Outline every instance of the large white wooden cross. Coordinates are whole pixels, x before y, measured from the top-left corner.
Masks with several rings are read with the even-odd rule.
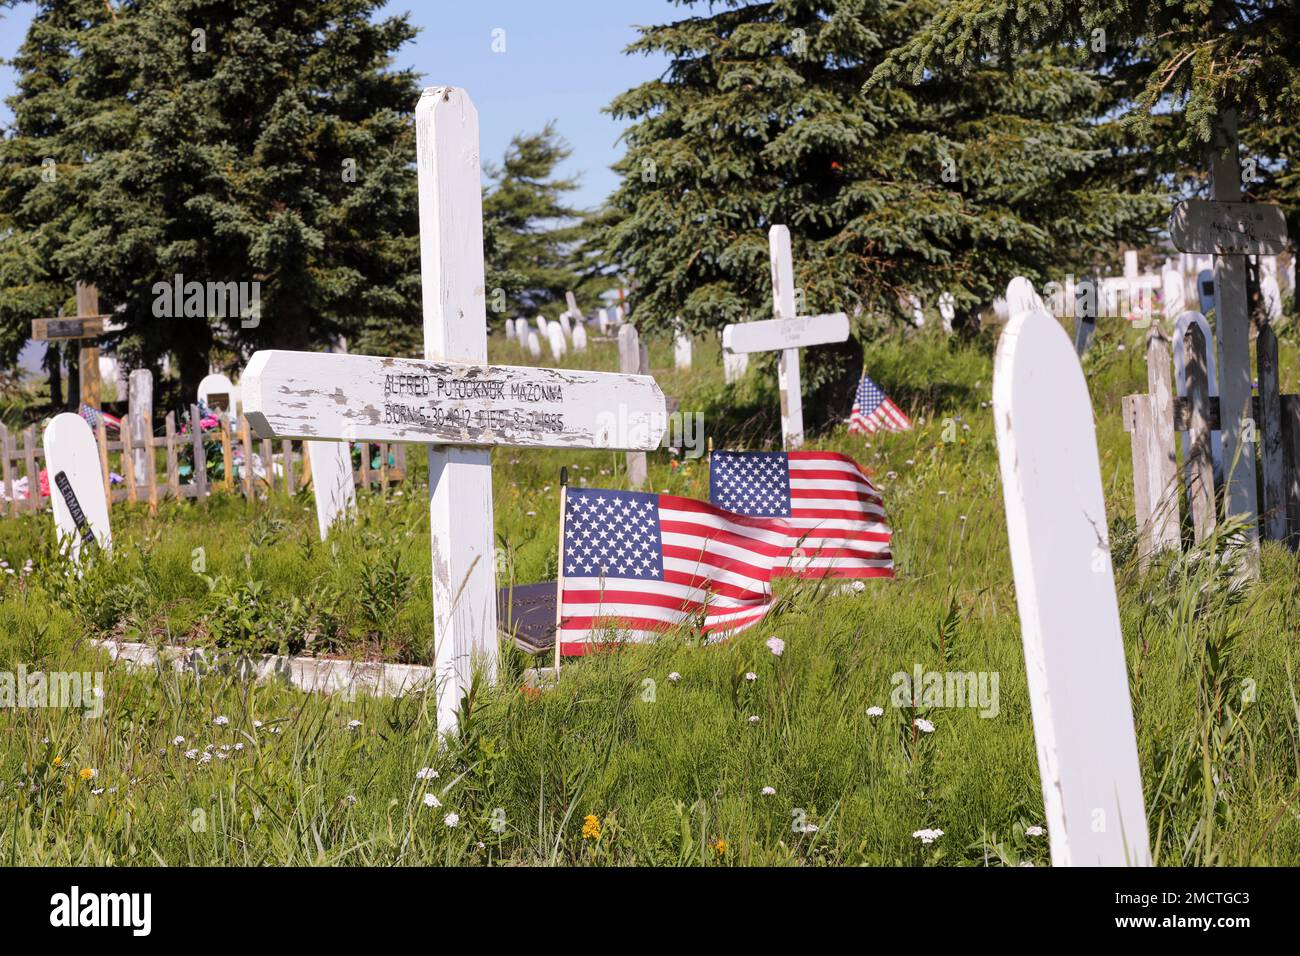
[[[425,346],[424,360],[339,354],[269,351],[255,353],[242,377],[244,408],[251,430],[260,437],[428,443],[434,625],[439,732],[450,732],[476,664],[490,680],[495,674],[498,647],[490,447],[498,446],[624,449],[657,448],[667,423],[664,395],[652,377],[576,370],[487,365],[487,332],[477,111],[465,91],[447,86],[426,88],[416,109],[418,183]]]
[[[844,341],[849,337],[849,320],[845,313],[798,317],[796,313],[790,233],[785,225],[773,225],[769,232],[770,259],[773,288],[774,319],[728,325],[723,329],[723,349],[726,354],[745,354],[764,351],[781,351],[778,369],[784,449],[796,449],[804,443],[799,358],[799,348]]]

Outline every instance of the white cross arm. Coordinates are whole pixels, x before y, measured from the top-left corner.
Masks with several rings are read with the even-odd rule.
[[[1221,254],[1277,255],[1287,249],[1287,226],[1283,210],[1278,206],[1262,203],[1225,202],[1200,200],[1187,200],[1178,203],[1171,214],[1168,227],[1172,244],[1181,252],[1200,254]]]
[[[850,328],[848,316],[844,313],[738,323],[726,326],[723,331],[723,346],[725,353],[740,354],[798,348],[845,341],[849,336]]]
[[[663,392],[651,376],[564,369],[483,365],[339,354],[267,350],[254,353],[242,377],[244,410],[251,430],[258,438],[416,442],[459,445],[651,450],[658,447],[668,422]]]

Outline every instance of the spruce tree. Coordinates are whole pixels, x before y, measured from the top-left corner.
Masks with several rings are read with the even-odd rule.
[[[488,165],[485,170],[490,184],[484,198],[484,237],[489,306],[504,318],[519,314],[530,318],[546,306],[564,301],[564,293],[576,287],[580,279],[573,267],[572,248],[579,238],[575,221],[582,213],[566,204],[564,197],[578,187],[576,178],[558,178],[555,168],[573,153],[550,122],[539,132],[514,136],[500,165]]]
[[[184,393],[191,396],[214,351],[225,351],[234,365],[257,347],[309,348],[341,335],[419,341],[419,280],[412,113],[420,90],[412,72],[391,70],[391,55],[416,32],[404,16],[375,19],[379,0],[324,0],[310,5],[278,0],[253,5],[165,0],[140,6],[45,0],[17,57],[18,93],[9,101],[15,115],[14,135],[5,141],[0,209],[15,225],[10,240],[39,249],[39,267],[23,269],[20,252],[5,251],[6,267],[65,290],[78,278],[97,284],[104,307],[123,307],[122,351],[149,364],[168,352],[176,359]],[[156,285],[179,274],[187,281],[259,283],[261,316],[255,325],[249,317],[170,317],[155,315]],[[55,184],[38,180],[43,157],[54,157],[60,178]],[[22,299],[22,311],[47,309],[33,296]]]
[[[806,313],[863,310],[857,332],[880,318],[909,316],[905,297],[914,293],[932,305],[947,290],[968,319],[991,302],[1018,273],[1040,284],[1076,267],[1107,244],[1145,237],[1160,217],[1158,201],[1102,174],[1120,147],[1114,131],[1098,120],[1113,96],[1104,79],[1078,67],[1070,54],[1039,55],[1011,71],[990,66],[961,75],[935,74],[918,83],[868,82],[875,70],[940,8],[929,0],[781,0],[753,4],[733,0],[671,24],[646,28],[628,52],[663,52],[673,59],[663,76],[620,95],[609,108],[615,117],[630,120],[620,186],[612,199],[623,218],[610,232],[610,252],[635,278],[634,310],[639,325],[666,327],[677,315],[696,331],[772,314],[766,229],[773,223],[788,224],[793,238],[796,280]],[[812,350],[808,385],[818,383],[818,350]]]

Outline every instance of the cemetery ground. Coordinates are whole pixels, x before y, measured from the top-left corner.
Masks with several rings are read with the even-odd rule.
[[[101,716],[68,709],[0,709],[0,859],[10,865],[836,864],[1047,865],[1048,852],[989,403],[995,329],[971,344],[914,329],[867,345],[867,368],[917,423],[913,432],[849,437],[842,426],[810,437],[809,446],[843,450],[876,472],[893,529],[897,578],[841,593],[815,582],[783,581],[779,611],[724,645],[704,646],[685,633],[567,663],[556,689],[521,688],[534,659],[507,647],[496,686],[475,685],[462,708],[460,735],[438,748],[433,694],[347,700],[227,676],[127,671],[91,643],[104,638],[412,662],[431,659],[428,511],[420,453],[410,455],[413,477],[386,498],[362,493],[357,521],[320,543],[309,492],[256,504],[215,493],[204,508],[188,502],[114,508],[114,556],[78,577],[57,557],[49,514],[0,521],[0,670],[104,672]],[[1300,564],[1287,548],[1265,543],[1260,580],[1247,580],[1224,554],[1228,529],[1202,550],[1166,557],[1144,574],[1136,566],[1129,448],[1119,412],[1121,395],[1146,389],[1141,331],[1103,321],[1084,364],[1094,405],[1153,855],[1159,865],[1300,864],[1300,712],[1293,636],[1300,623]],[[559,467],[568,466],[572,485],[621,486],[624,454],[499,448],[492,453],[499,580],[526,583],[554,578]],[[684,411],[700,411],[718,447],[748,447],[779,434],[774,376],[756,370],[727,388],[715,352],[697,345],[694,374],[672,371],[671,342],[651,342],[651,370]],[[917,670],[997,675],[996,696],[984,706],[899,707],[896,674]],[[652,453],[648,488],[707,498],[707,464]],[[615,369],[615,346],[599,342],[565,364]],[[494,335],[491,359],[523,364],[520,345]],[[1282,369],[1296,369],[1300,344],[1284,335]]]

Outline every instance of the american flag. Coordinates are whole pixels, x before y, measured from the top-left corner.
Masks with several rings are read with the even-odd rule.
[[[104,422],[106,429],[120,430],[121,423],[119,418],[105,412],[100,411],[85,403],[81,403],[79,409],[80,416],[91,426],[92,430],[97,428],[100,421]]]
[[[772,606],[771,577],[789,531],[773,528],[771,522],[733,514],[702,501],[664,494],[582,488],[567,491],[561,557],[563,575],[558,640],[563,655],[579,655],[615,636],[620,641],[645,641],[684,623],[718,639],[758,622]]]
[[[881,430],[903,431],[912,428],[911,421],[871,378],[864,371],[855,395],[848,431],[852,433],[871,433]]]
[[[859,465],[849,456],[826,451],[751,452],[713,451],[710,460],[710,503],[740,514],[773,522],[773,530],[788,529],[783,561],[773,570],[775,575],[847,578],[893,577],[890,547],[892,532],[886,522],[881,495]]]

